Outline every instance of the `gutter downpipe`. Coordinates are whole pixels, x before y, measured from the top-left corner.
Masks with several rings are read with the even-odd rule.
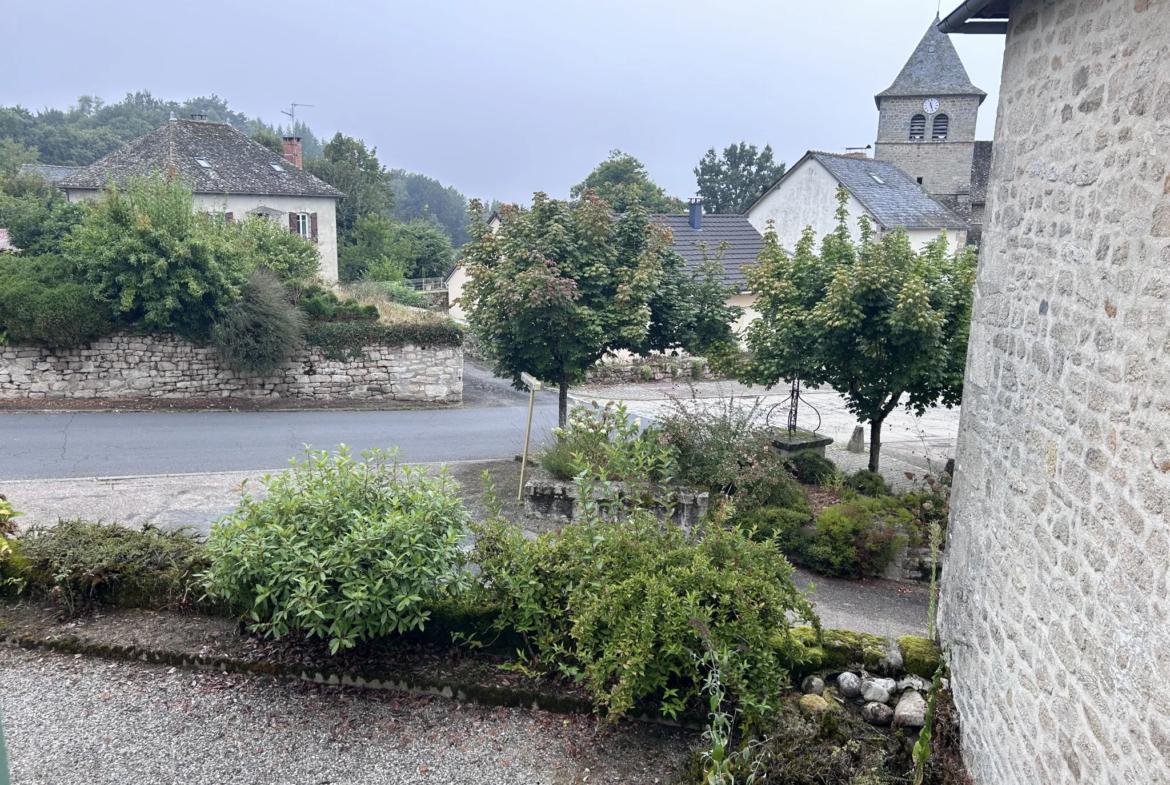
[[[962,4],[938,24],[939,31],[945,34],[958,33],[983,34],[1007,34],[1007,21],[988,21],[972,22],[968,21],[990,4],[991,0],[965,0]]]

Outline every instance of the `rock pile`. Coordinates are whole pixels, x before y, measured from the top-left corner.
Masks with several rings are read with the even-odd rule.
[[[860,707],[861,718],[874,726],[917,729],[923,727],[927,708],[926,695],[931,683],[915,674],[898,679],[871,676],[866,670],[828,674],[823,678],[815,676],[806,677],[801,686],[805,697],[800,704],[806,715],[821,714],[824,710],[820,704],[828,704],[835,699],[840,702],[848,702]],[[812,697],[816,699],[816,706],[814,710]],[[946,689],[945,679],[941,688]]]

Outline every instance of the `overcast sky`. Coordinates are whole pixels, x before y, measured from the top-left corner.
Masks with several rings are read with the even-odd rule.
[[[217,93],[236,110],[277,123],[291,101],[316,105],[299,113],[321,137],[338,130],[376,145],[383,164],[433,176],[471,196],[526,202],[537,189],[561,197],[615,147],[635,155],[670,193],[684,198],[695,193],[693,169],[705,150],[743,140],[773,147],[778,159],[793,163],[807,148],[836,151],[873,142],[878,118],[872,96],[891,83],[936,14],[938,0],[744,0],[722,3],[709,0],[493,0],[270,2],[205,0],[196,4],[135,0],[104,2],[10,0],[6,5],[4,43],[0,50],[0,104],[64,108],[83,93],[118,101],[127,91],[145,89],[168,100]],[[992,138],[1003,44],[1001,36],[952,36],[974,83],[989,93],[979,120],[980,138]],[[959,0],[944,0],[944,14]]]

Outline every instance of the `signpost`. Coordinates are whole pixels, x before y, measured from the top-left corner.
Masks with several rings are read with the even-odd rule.
[[[534,377],[527,373],[521,373],[521,381],[529,388],[530,396],[525,437],[522,456],[518,496],[518,500],[523,501],[524,476],[526,468],[535,396],[535,392],[542,390],[542,383]]]

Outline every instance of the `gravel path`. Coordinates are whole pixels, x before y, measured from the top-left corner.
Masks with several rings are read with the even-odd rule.
[[[613,727],[589,718],[515,709],[488,709],[441,699],[280,682],[267,678],[190,672],[145,664],[102,661],[6,647],[0,650],[3,693],[0,697],[13,784],[93,785],[267,783],[310,785],[428,783],[483,785],[597,783],[672,783],[687,761],[694,734],[641,724]]]

